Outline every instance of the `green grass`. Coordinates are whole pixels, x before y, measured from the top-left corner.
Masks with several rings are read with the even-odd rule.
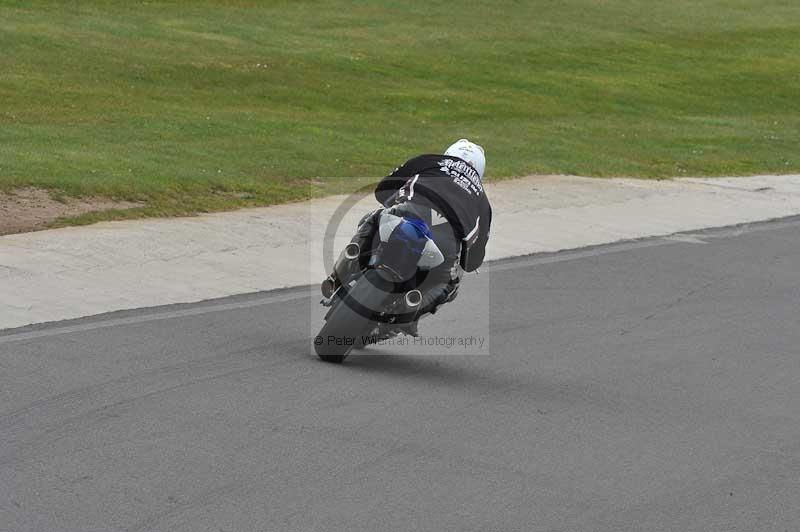
[[[487,147],[490,178],[539,173],[569,173],[598,176],[625,175],[648,177],[800,172],[800,3],[795,0],[589,0],[226,1],[158,2],[110,1],[53,2],[0,0],[0,190],[32,184],[72,195],[100,195],[147,202],[147,208],[101,215],[108,217],[176,214],[289,201],[325,193],[348,182],[347,176],[380,176],[411,154],[441,150],[450,141],[467,135]]]

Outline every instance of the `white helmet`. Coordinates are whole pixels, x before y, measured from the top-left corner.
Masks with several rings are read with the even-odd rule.
[[[485,169],[485,158],[484,149],[480,146],[466,139],[460,139],[449,147],[444,153],[444,155],[460,158],[472,166],[478,173],[481,179],[483,177]]]

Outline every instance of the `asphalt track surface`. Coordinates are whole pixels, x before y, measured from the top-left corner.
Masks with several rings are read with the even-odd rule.
[[[309,351],[320,313],[306,289],[259,294],[194,305],[142,310],[0,332],[0,531],[330,531],[383,530],[534,531],[798,531],[800,520],[800,218],[775,222],[505,261],[470,279],[458,300],[422,326],[423,333],[448,337],[481,330],[480,316],[489,316],[487,355],[427,354],[417,346],[376,346],[338,366],[319,362]]]

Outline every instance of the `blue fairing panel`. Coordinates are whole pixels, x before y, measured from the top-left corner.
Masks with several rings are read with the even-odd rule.
[[[379,230],[383,244],[374,264],[390,271],[400,280],[408,280],[415,274],[418,268],[427,270],[437,266],[443,262],[444,258],[432,239],[432,233],[424,221],[414,218],[399,217],[385,212],[381,218]]]

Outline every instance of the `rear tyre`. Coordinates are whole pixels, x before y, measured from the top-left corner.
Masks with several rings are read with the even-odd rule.
[[[315,350],[320,359],[327,362],[340,363],[346,358],[353,348],[363,348],[362,337],[366,335],[375,327],[375,322],[370,317],[368,311],[380,309],[390,294],[379,288],[383,283],[373,270],[368,270],[345,295],[343,300],[339,297],[327,317],[325,323],[314,340]]]

